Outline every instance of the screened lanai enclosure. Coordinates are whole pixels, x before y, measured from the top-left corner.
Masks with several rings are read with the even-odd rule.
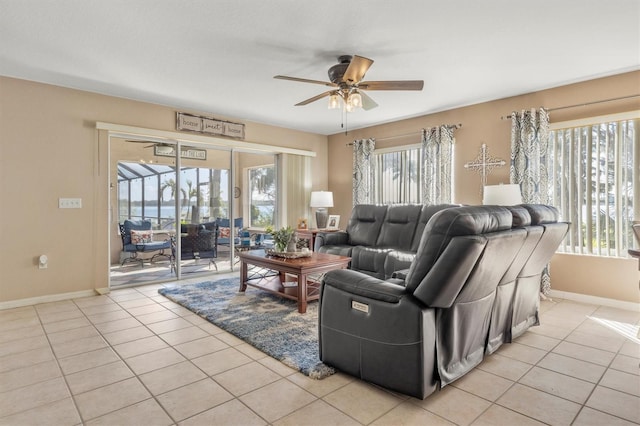
[[[131,162],[119,162],[117,166],[118,176],[118,202],[119,222],[129,219],[150,219],[156,229],[171,229],[175,227],[177,213],[179,223],[197,223],[219,217],[229,217],[229,204],[226,192],[229,185],[229,170],[188,167],[181,169],[181,184],[179,189],[174,167],[158,164],[150,164]]]
[[[237,263],[236,254],[245,234],[255,242],[263,228],[277,223],[277,206],[276,155],[197,145],[182,145],[112,138],[111,143],[111,257],[110,286],[117,286],[170,280],[189,275],[231,271]],[[180,159],[176,155],[176,147],[180,152]]]

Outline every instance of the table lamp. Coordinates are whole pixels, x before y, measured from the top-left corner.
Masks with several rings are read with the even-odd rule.
[[[522,202],[522,197],[519,185],[517,184],[501,184],[497,185],[490,185],[484,186],[483,205],[493,205],[511,206],[523,203]]]
[[[332,192],[324,191],[313,191],[311,194],[310,207],[317,208],[316,213],[316,220],[317,228],[321,229],[326,228],[328,218],[328,214],[327,207],[333,207],[333,196]]]

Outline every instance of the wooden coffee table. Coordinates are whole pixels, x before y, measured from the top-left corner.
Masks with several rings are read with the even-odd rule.
[[[347,268],[351,258],[349,257],[313,252],[310,257],[305,257],[293,259],[288,259],[267,255],[264,250],[255,250],[238,253],[241,263],[240,276],[240,292],[244,292],[249,285],[289,299],[296,300],[298,304],[298,310],[301,314],[306,312],[307,302],[319,299],[320,287],[320,282],[313,281],[308,279],[309,274],[320,274],[333,270]],[[277,276],[248,279],[248,265],[252,265],[273,270],[279,272]],[[297,285],[292,281],[290,286],[284,286],[287,274],[294,275],[297,279]]]

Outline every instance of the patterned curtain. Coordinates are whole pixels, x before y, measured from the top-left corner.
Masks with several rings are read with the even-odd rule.
[[[448,203],[452,203],[452,172],[453,148],[454,138],[453,133],[456,126],[448,126],[445,125],[422,130],[422,161],[423,165],[422,182],[422,203],[428,205]]]
[[[531,108],[531,111],[512,112],[510,182],[520,185],[524,203],[536,203],[549,204],[549,180],[546,162],[549,134],[549,117],[547,111],[542,108],[538,112]]]
[[[353,206],[360,204],[372,204],[374,201],[374,165],[373,154],[375,147],[375,139],[371,138],[370,139],[354,140],[353,145]]]
[[[542,108],[538,111],[532,109],[528,111],[512,112],[510,182],[519,184],[521,188],[523,203],[549,204],[550,200],[548,171],[546,165],[546,158],[548,151],[549,127],[549,114]],[[541,294],[546,297],[551,289],[549,266],[543,271],[540,287]]]

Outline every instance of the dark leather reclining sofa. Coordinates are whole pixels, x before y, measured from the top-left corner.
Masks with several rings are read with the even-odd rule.
[[[453,204],[435,205],[358,205],[354,207],[345,232],[330,232],[317,234],[314,245],[314,251],[352,257],[350,268],[381,279],[390,278],[394,272],[408,268],[414,259],[420,243],[420,238],[429,219],[437,212],[443,209],[460,206]]]
[[[348,374],[393,390],[422,399],[459,378],[479,364],[484,357],[523,333],[531,326],[538,324],[540,275],[568,230],[569,223],[558,221],[558,210],[546,205],[523,205],[511,207],[487,206],[359,206],[354,209],[346,232],[321,235],[315,246],[316,251],[352,255],[351,269],[331,271],[324,276],[321,292],[319,319],[320,360]]]

